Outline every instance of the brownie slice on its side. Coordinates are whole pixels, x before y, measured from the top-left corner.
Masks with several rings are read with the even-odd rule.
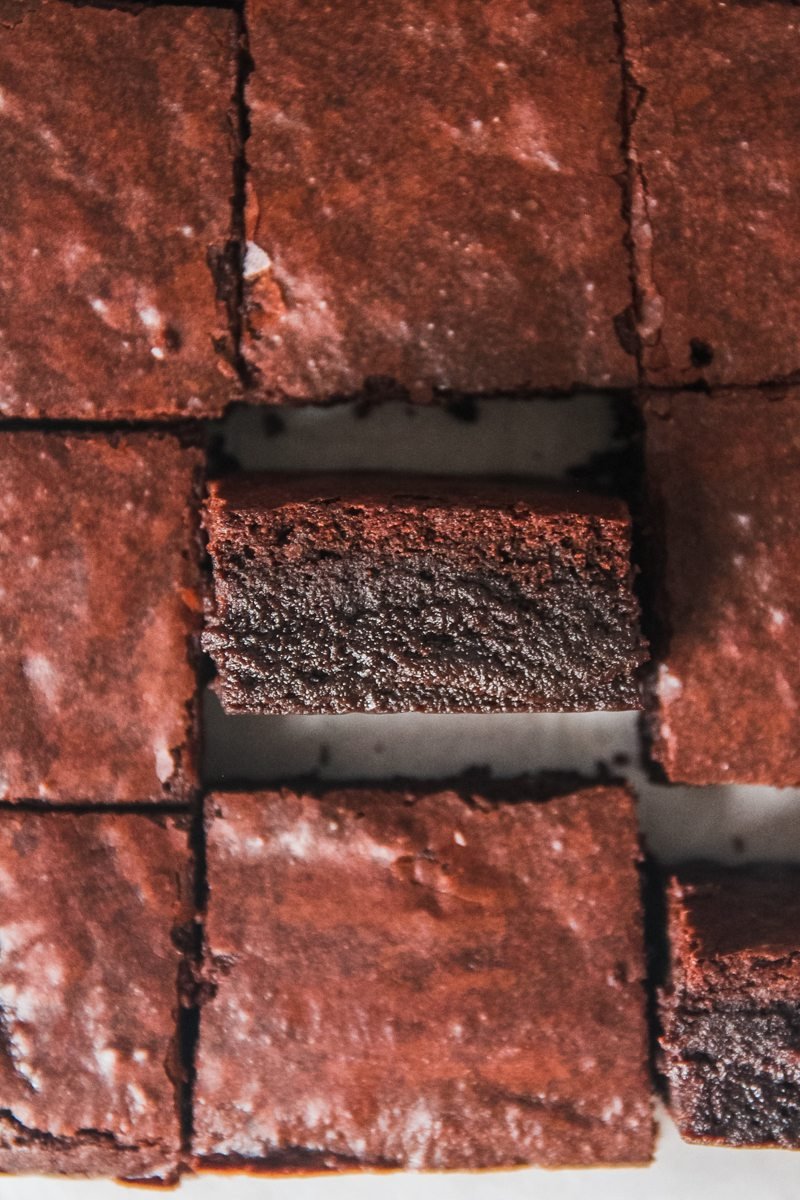
[[[613,0],[483,0],[476,4],[429,0],[247,0],[249,47],[254,66],[245,86],[250,122],[243,350],[260,400],[279,404],[359,392],[368,383],[400,388],[415,401],[430,401],[438,389],[473,393],[634,386],[636,371],[627,316],[631,299],[620,188],[625,169],[619,124],[620,72]]]
[[[65,0],[0,0],[0,416],[65,420],[145,420],[216,416],[235,393],[232,342],[224,297],[233,291],[232,217],[236,17],[233,12],[209,5],[76,3]]]
[[[648,384],[680,386],[703,380],[712,385],[754,385],[800,378],[800,156],[796,150],[800,141],[800,23],[795,3],[710,3],[706,0],[621,0],[624,43],[632,82],[630,148],[634,173],[632,220],[644,375]]]
[[[680,870],[670,879],[667,894],[670,965],[669,983],[660,996],[662,1069],[668,1083],[670,1107],[684,1139],[738,1146],[777,1146],[800,1149],[800,868],[755,867],[730,869],[699,866]]]
[[[800,596],[797,555],[800,538],[800,389],[765,389],[759,392],[651,394],[645,401],[648,541],[657,625],[653,639],[654,676],[650,700],[653,753],[671,780],[695,784],[745,783],[784,786],[800,784]]]
[[[142,434],[66,436],[53,432],[0,432],[0,800],[101,803],[188,802],[197,787],[197,684],[195,665],[202,607],[198,513],[203,463],[201,452],[182,446],[175,437]]]
[[[597,787],[543,799],[535,781],[518,780],[477,792],[466,784],[341,788],[318,795],[292,790],[211,796],[207,813],[209,892],[204,941],[211,998],[201,1010],[194,1106],[194,1157],[200,1165],[290,1170],[383,1168],[464,1169],[525,1165],[645,1164],[653,1152],[653,1127],[648,1076],[638,839],[633,799],[623,788]]]
[[[181,954],[177,946],[193,916],[187,832],[169,819],[126,814],[5,813],[0,818],[0,1172],[112,1176],[172,1183],[178,1176],[181,1150],[179,1028]]]
[[[219,668],[218,689],[227,711],[269,713],[375,711],[484,712],[619,709],[638,707],[637,669],[645,656],[631,584],[629,518],[620,502],[530,484],[391,476],[271,476],[235,476],[213,485],[205,517],[214,569],[215,605],[204,640]]]

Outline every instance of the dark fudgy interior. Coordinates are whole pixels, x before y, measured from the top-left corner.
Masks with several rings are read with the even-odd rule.
[[[273,530],[228,512],[223,533],[214,540],[216,613],[205,642],[220,668],[219,691],[228,710],[256,712],[433,711],[510,711],[616,709],[637,706],[635,671],[643,656],[627,574],[601,521],[582,525],[577,537],[570,519],[550,519],[547,531],[514,546],[478,544],[460,523],[448,545],[412,549],[380,541],[364,546],[353,527],[318,540],[287,525]]]

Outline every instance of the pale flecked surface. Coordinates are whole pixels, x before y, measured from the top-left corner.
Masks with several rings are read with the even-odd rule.
[[[129,815],[5,814],[0,821],[0,1170],[81,1172],[169,1178],[175,1174],[180,1140],[175,1080],[179,953],[172,939],[175,928],[190,917],[187,834],[170,822]]]
[[[343,7],[314,0],[252,1],[247,14],[254,70],[246,84],[250,118],[244,349],[261,399],[279,402],[358,392],[371,376],[393,381],[421,401],[438,388],[477,393],[511,389],[628,386],[635,382],[635,361],[621,346],[614,324],[631,304],[620,181],[624,172],[618,114],[622,89],[612,6],[585,0],[490,0],[480,4],[354,1]]]
[[[161,6],[135,13],[52,0],[1,0],[0,15],[0,416],[72,419],[144,419],[217,415],[232,396],[232,352],[225,309],[217,295],[216,266],[230,237],[234,149],[229,118],[234,84],[234,16],[220,9]]]
[[[649,384],[679,386],[702,379],[713,385],[753,385],[768,381],[787,381],[800,373],[800,155],[800,79],[796,67],[800,50],[800,11],[793,3],[710,3],[706,0],[622,0],[624,37],[631,78],[633,193],[632,215],[644,374]]]
[[[416,794],[373,789],[332,791],[319,798],[287,790],[248,795],[217,795],[209,798],[209,899],[206,920],[206,972],[216,991],[202,1011],[195,1099],[195,1153],[202,1159],[244,1158],[275,1166],[362,1166],[450,1169],[527,1163],[556,1165],[647,1161],[652,1151],[652,1127],[645,1043],[642,937],[633,803],[622,789],[602,788],[535,803],[523,784],[509,792],[520,803],[496,803],[466,786]]]
[[[793,786],[800,784],[800,601],[798,597],[797,547],[800,536],[800,388],[699,395],[650,396],[645,404],[647,484],[649,495],[650,574],[659,626],[654,645],[655,667],[652,692],[652,728],[655,755],[671,780],[696,784],[736,783]]]
[[[142,435],[81,437],[19,432],[0,436],[0,799],[66,802],[139,802],[187,799],[196,783],[195,680],[191,641],[198,629],[201,604],[196,518],[201,456],[171,438]]]

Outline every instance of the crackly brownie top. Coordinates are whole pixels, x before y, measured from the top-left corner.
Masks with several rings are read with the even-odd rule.
[[[800,388],[701,395],[694,393],[650,397],[646,405],[647,438],[646,463],[653,551],[659,589],[656,599],[660,628],[656,656],[661,662],[656,685],[655,751],[670,777],[696,784],[740,781],[785,786],[800,783],[800,593],[797,586],[797,546],[800,535]]]
[[[638,279],[644,302],[641,325],[645,374],[651,383],[682,384],[703,378],[713,384],[754,384],[785,379],[800,372],[800,222],[797,215],[800,202],[800,73],[800,18],[796,4],[770,0],[759,2],[711,3],[704,0],[624,0],[625,44],[633,81],[632,153],[639,170],[632,215]]]
[[[419,786],[407,791],[342,788],[318,796],[286,790],[247,795],[216,795],[209,800],[207,967],[217,992],[202,1012],[195,1103],[195,1151],[202,1158],[262,1159],[275,1165],[481,1166],[530,1161],[552,1164],[647,1160],[651,1154],[652,1131],[646,1075],[636,829],[632,798],[621,788],[596,788],[542,802],[504,803],[459,786],[428,794]],[[518,801],[525,789],[515,785],[508,793]]]
[[[185,799],[195,784],[194,705],[196,685],[189,642],[198,631],[201,606],[196,519],[201,455],[172,438],[143,435],[65,437],[55,433],[0,433],[0,554],[3,564],[0,604],[0,798],[106,802]]]
[[[78,1156],[119,1152],[125,1160],[137,1149],[146,1169],[162,1174],[174,1172],[180,1141],[175,1085],[179,955],[172,934],[190,915],[186,834],[169,821],[131,815],[5,814],[0,817],[0,1091],[0,1166],[28,1148],[41,1166],[50,1152],[53,1166],[63,1163],[72,1143]]]
[[[620,68],[617,60],[613,7],[588,0],[490,0],[472,5],[446,0],[354,0],[343,6],[316,0],[253,0],[247,13],[254,70],[246,85],[250,117],[245,351],[263,393],[271,398],[315,398],[359,391],[370,376],[394,380],[420,399],[436,388],[481,392],[528,387],[567,388],[576,383],[623,386],[634,381],[634,360],[621,347],[613,322],[630,304],[621,202]]]
[[[206,521],[212,533],[223,528],[226,521],[246,524],[252,520],[278,521],[292,527],[295,537],[321,535],[321,524],[331,523],[342,533],[357,534],[361,547],[371,541],[388,550],[393,539],[399,541],[414,537],[414,524],[441,524],[443,534],[448,526],[454,535],[470,540],[480,540],[478,525],[509,522],[522,528],[536,525],[539,517],[544,528],[560,518],[596,530],[606,523],[623,538],[629,537],[629,517],[622,501],[553,484],[522,479],[513,480],[358,473],[289,474],[253,472],[229,476],[210,484]]]
[[[231,357],[226,314],[217,297],[217,266],[230,236],[233,150],[229,120],[234,83],[234,14],[209,7],[80,5],[62,0],[0,0],[0,176],[3,180],[0,232],[0,415],[55,418],[144,418],[219,413],[230,393]]]
[[[668,901],[673,983],[683,995],[695,993],[695,1002],[763,995],[767,1003],[787,999],[796,1001],[800,984],[800,868],[770,864],[731,868],[700,864],[682,868],[668,880]]]

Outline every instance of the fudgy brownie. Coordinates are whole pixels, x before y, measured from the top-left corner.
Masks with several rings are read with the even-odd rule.
[[[202,455],[167,436],[63,436],[54,432],[0,433],[0,799],[111,803],[188,800],[196,786],[197,755],[194,653],[202,611],[198,506],[200,499]]]
[[[180,952],[175,945],[192,912],[187,834],[172,821],[136,815],[83,815],[3,812],[0,819],[0,1171],[100,1175],[168,1181],[177,1176],[181,1143],[178,1092],[181,1074],[178,1050]]]
[[[233,170],[234,13],[210,7],[74,3],[69,0],[0,0],[0,168],[2,209],[0,224],[0,415],[71,419],[202,417],[219,413],[231,395],[233,355],[224,299],[231,258]]]
[[[205,517],[214,569],[215,605],[203,639],[219,668],[218,690],[227,711],[272,713],[374,711],[470,712],[612,709],[638,707],[637,669],[645,656],[631,584],[629,516],[620,502],[530,484],[391,476],[242,476],[214,483]]]
[[[702,379],[712,384],[756,384],[787,379],[800,373],[800,225],[798,218],[800,119],[800,25],[796,6],[790,3],[709,3],[703,0],[621,0],[631,89],[632,214],[639,302],[639,329],[645,375],[649,383],[679,385]]]
[[[798,591],[797,548],[800,537],[800,390],[774,390],[653,396],[645,401],[647,486],[649,495],[649,539],[658,626],[652,655],[657,664],[651,696],[653,749],[669,778],[693,784],[754,783],[782,786],[800,784],[800,595]]]
[[[369,379],[392,381],[420,400],[439,388],[478,393],[520,388],[565,389],[575,385],[626,386],[634,382],[635,364],[616,336],[615,319],[631,306],[620,185],[624,172],[618,116],[621,86],[612,5],[586,0],[489,0],[473,5],[443,0],[355,0],[335,6],[325,0],[252,0],[247,9],[253,69],[246,88],[252,130],[247,145],[250,184],[244,351],[262,398],[273,401],[312,399],[359,391]]]
[[[662,1067],[668,1084],[671,1109],[682,1135],[689,1140],[737,1145],[774,1145],[800,1149],[800,869],[771,867],[736,869],[697,866],[682,870],[668,882],[668,905],[671,966],[669,982],[661,995]]]
[[[206,967],[214,993],[201,1012],[194,1109],[194,1153],[202,1165],[235,1164],[272,1169],[470,1168],[529,1163],[547,1165],[647,1162],[652,1154],[653,1130],[647,1073],[637,829],[632,798],[623,788],[600,787],[538,801],[527,800],[524,780],[508,787],[509,802],[453,785],[436,790],[341,789],[317,796],[291,790],[211,797],[208,812],[209,901],[205,927]]]

